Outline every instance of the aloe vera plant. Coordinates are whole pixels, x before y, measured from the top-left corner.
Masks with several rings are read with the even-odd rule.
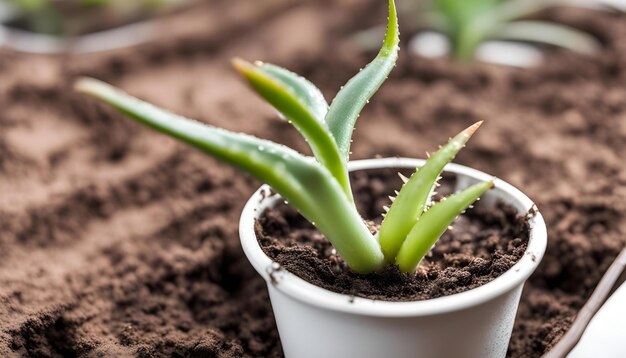
[[[594,53],[599,47],[598,41],[590,35],[582,31],[565,25],[539,20],[528,20],[524,18],[547,8],[560,5],[569,5],[572,0],[432,0],[431,10],[425,13],[424,20],[430,26],[448,35],[452,43],[454,57],[461,61],[473,61],[478,45],[488,40],[507,40],[528,42],[551,45],[564,48],[584,54]]]
[[[389,0],[389,20],[384,42],[376,58],[345,85],[329,106],[320,91],[311,82],[283,68],[259,62],[253,64],[239,59],[232,60],[234,66],[260,95],[278,110],[303,136],[315,156],[308,157],[282,145],[245,134],[231,132],[172,114],[128,95],[100,81],[83,78],[76,83],[77,90],[100,99],[147,126],[172,136],[244,171],[268,184],[322,232],[353,271],[360,273],[370,273],[390,264],[397,264],[403,272],[413,272],[422,259],[454,219],[486,191],[493,186],[493,182],[479,183],[430,206],[431,195],[441,172],[465,144],[481,123],[477,123],[460,133],[430,157],[426,164],[408,179],[395,198],[383,222],[378,235],[372,235],[368,227],[357,211],[351,191],[347,168],[352,132],[360,112],[384,81],[395,65],[399,49],[399,37],[395,3]]]

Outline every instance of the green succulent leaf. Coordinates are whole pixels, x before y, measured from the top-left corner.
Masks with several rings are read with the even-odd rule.
[[[423,166],[416,171],[401,189],[387,213],[379,231],[379,242],[387,262],[393,262],[407,236],[424,211],[436,184],[438,178],[446,164],[453,160],[469,139],[482,123],[482,120],[469,127],[450,140],[449,142],[430,157]]]
[[[344,259],[351,269],[359,273],[368,273],[381,268],[384,263],[384,258],[377,241],[372,235],[351,202],[344,195],[341,187],[326,168],[312,158],[306,157],[287,147],[248,135],[228,131],[175,115],[128,95],[105,83],[92,79],[85,78],[78,81],[75,87],[78,91],[88,94],[99,99],[141,123],[176,138],[248,173],[271,186],[295,207],[325,235]]]
[[[328,169],[342,187],[346,197],[352,202],[352,196],[346,164],[341,157],[336,143],[326,123],[321,116],[323,104],[323,98],[318,90],[311,92],[313,85],[295,77],[285,70],[280,70],[274,66],[255,65],[239,59],[234,59],[233,63],[235,68],[249,81],[252,86],[262,97],[276,108],[303,136],[311,148],[317,160]]]
[[[418,221],[414,225],[400,249],[396,258],[396,262],[402,272],[414,272],[420,262],[455,219],[460,214],[488,190],[493,188],[493,181],[476,184],[435,204],[422,215]]]
[[[393,0],[389,0],[389,20],[384,42],[376,58],[349,81],[338,93],[332,102],[326,117],[326,121],[336,141],[342,157],[347,162],[349,157],[352,134],[357,119],[361,111],[384,82],[395,65],[398,56],[399,46],[399,31],[395,4]]]

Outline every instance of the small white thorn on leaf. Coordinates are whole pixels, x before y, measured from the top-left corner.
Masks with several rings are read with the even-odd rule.
[[[399,176],[403,182],[403,183],[407,183],[409,180],[408,178],[401,173],[398,173]]]
[[[448,226],[448,230],[453,230],[453,226],[449,225],[451,226]]]
[[[400,194],[399,193],[397,190],[394,190],[394,191],[396,195],[396,196]]]
[[[396,198],[397,197],[392,196],[388,196],[388,197],[392,203],[393,202],[394,202]]]
[[[389,212],[390,208],[387,206],[383,206],[383,209],[386,211],[384,212]]]
[[[386,213],[381,214],[382,217],[385,218],[386,218]]]
[[[428,159],[429,157],[430,159],[431,154],[427,151],[425,152]]]

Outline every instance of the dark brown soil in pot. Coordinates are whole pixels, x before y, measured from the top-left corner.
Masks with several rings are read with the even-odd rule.
[[[371,58],[343,40],[355,30],[386,21],[385,9],[373,10],[367,2],[350,0],[305,2],[294,0],[240,1],[220,0],[192,12],[163,19],[168,26],[158,43],[106,53],[70,58],[31,56],[0,50],[0,317],[0,356],[88,356],[281,356],[280,345],[264,284],[244,258],[236,226],[245,201],[260,184],[209,158],[139,126],[88,99],[69,91],[71,80],[79,75],[93,75],[178,113],[213,124],[284,142],[304,151],[305,145],[294,131],[256,97],[227,66],[232,55],[278,63],[309,77],[329,96]],[[537,203],[548,224],[549,242],[545,259],[525,287],[509,351],[510,357],[537,357],[558,341],[626,239],[626,69],[626,15],[567,10],[557,15],[598,35],[607,46],[597,57],[587,58],[556,52],[539,69],[519,70],[480,65],[465,67],[445,61],[427,61],[403,54],[393,75],[366,109],[355,132],[354,159],[396,155],[420,157],[478,119],[486,122],[455,162],[491,173],[520,188]]]
[[[435,298],[469,290],[490,282],[508,270],[523,256],[527,246],[529,230],[526,216],[518,214],[514,208],[500,203],[494,207],[479,204],[455,221],[453,229],[447,231],[423,261],[415,274],[402,274],[396,266],[390,266],[382,271],[364,276],[352,273],[327,240],[307,221],[289,206],[282,204],[266,211],[256,223],[257,238],[265,253],[285,269],[313,284],[335,292],[361,297],[391,301],[413,301]],[[396,169],[363,171],[352,174],[353,188],[359,208],[374,229],[381,224],[381,205],[389,205],[389,196],[402,185]],[[450,180],[444,180],[439,190],[440,195],[452,191]],[[402,174],[411,175],[409,171],[401,170]]]

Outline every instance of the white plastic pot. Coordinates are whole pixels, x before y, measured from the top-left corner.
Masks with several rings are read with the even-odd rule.
[[[271,195],[268,186],[263,186],[250,198],[243,211],[240,223],[240,236],[244,252],[255,269],[266,281],[284,352],[287,357],[303,358],[390,357],[398,358],[411,357],[445,358],[456,357],[476,358],[505,357],[523,285],[539,263],[546,249],[547,237],[545,222],[531,200],[516,188],[500,180],[496,180],[494,189],[483,196],[483,202],[492,203],[499,199],[511,205],[524,214],[529,213],[530,239],[525,255],[510,270],[491,282],[466,292],[424,301],[404,302],[378,301],[335,293],[313,285],[282,269],[264,253],[258,243],[254,228],[255,220],[267,209],[282,199],[277,195]],[[350,171],[383,168],[413,168],[423,165],[424,160],[401,158],[386,158],[350,162]],[[457,189],[461,189],[479,181],[489,181],[493,176],[461,165],[449,164],[444,172],[456,174]]]

